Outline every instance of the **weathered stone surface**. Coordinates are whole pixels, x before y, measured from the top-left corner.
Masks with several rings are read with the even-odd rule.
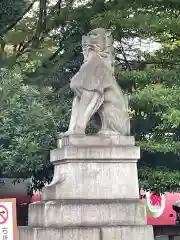
[[[50,152],[50,161],[55,164],[58,164],[55,162],[60,161],[71,161],[82,160],[86,161],[88,160],[97,162],[97,160],[100,161],[104,161],[108,160],[109,161],[124,162],[128,160],[132,162],[137,162],[137,159],[141,158],[140,157],[140,151],[139,147],[135,146],[125,146],[99,147],[95,145],[94,146],[86,147],[65,146],[62,148],[55,149]]]
[[[89,226],[128,225],[141,225],[146,224],[145,210],[145,206],[139,201],[134,201],[126,199],[127,200],[119,200],[115,201],[111,200],[106,201],[100,200],[99,201],[95,200],[87,201],[88,200],[79,201],[65,200],[59,201],[39,202],[30,204],[29,211],[29,226],[40,227],[66,227]]]
[[[90,31],[87,36],[83,36],[82,41],[82,46],[84,57],[84,62],[77,73],[72,77],[70,85],[71,89],[74,93],[74,97],[72,107],[71,118],[68,130],[65,134],[67,136],[74,134],[84,134],[88,123],[96,112],[102,122],[99,127],[101,132],[107,134],[114,133],[118,133],[125,136],[130,135],[130,118],[128,112],[127,96],[126,98],[116,81],[114,74],[114,66],[112,54],[113,54],[113,40],[110,31],[100,28]]]
[[[140,151],[139,147],[134,146],[134,137],[122,136],[118,134],[114,134],[109,136],[89,136],[75,135],[63,138],[58,140],[59,148],[52,150],[49,158],[54,165],[54,177],[50,185],[46,186],[43,191],[43,200],[60,199],[113,199],[132,198],[136,199],[139,198],[137,167],[136,163],[138,158],[140,157]]]
[[[62,148],[65,146],[83,147],[94,146],[104,146],[102,147],[111,146],[131,146],[135,145],[135,140],[133,136],[123,136],[118,134],[114,134],[112,135],[107,135],[109,136],[103,135],[94,135],[90,136],[82,135],[72,135],[58,139],[57,142],[57,146],[58,148]]]
[[[71,118],[68,131],[57,142],[57,149],[51,151],[50,155],[50,159],[54,166],[54,176],[51,184],[44,188],[42,196],[44,202],[35,203],[30,205],[29,214],[29,227],[19,227],[19,240],[134,240],[153,240],[153,236],[152,227],[145,225],[145,207],[138,202],[139,196],[137,169],[137,161],[140,157],[140,148],[135,146],[134,138],[130,136],[130,119],[128,113],[128,108],[127,99],[119,87],[114,77],[114,71],[112,54],[113,50],[112,37],[110,32],[103,29],[94,29],[86,36],[84,36],[82,41],[84,57],[84,62],[79,71],[71,80],[70,86],[75,94],[73,102]],[[100,116],[101,124],[101,129],[96,136],[85,136],[85,130],[88,123],[95,113]]]
[[[77,228],[73,229],[67,228],[69,229],[55,228],[41,228],[23,227],[19,227],[19,240],[101,240],[100,237],[100,230],[96,228]]]
[[[137,166],[136,164],[137,160],[140,156],[140,151],[139,147],[134,146],[134,137],[121,136],[118,134],[108,136],[84,136],[80,135],[65,137],[59,140],[59,148],[51,151],[50,157],[51,161],[54,165],[54,177],[50,185],[46,186],[43,191],[43,200],[60,199],[116,199],[131,198],[135,199],[139,198],[138,180],[137,173]]]
[[[136,225],[138,226],[121,226],[115,227],[109,226],[102,228],[47,228],[41,228],[23,227],[19,227],[19,240],[73,240],[127,240],[154,240],[153,231],[152,226],[140,226]]]
[[[79,162],[77,159],[76,161],[57,165],[55,165],[54,173],[54,177],[50,185],[49,185],[44,188],[42,196],[43,200],[62,199],[121,199],[128,198],[139,199],[139,193],[137,171],[137,166],[135,162],[128,162],[128,159],[124,162],[112,162],[114,161],[98,162],[85,161]]]
[[[108,228],[110,227],[104,228],[102,230],[102,240],[154,240],[153,230],[152,226],[148,226],[147,225],[143,226],[124,226],[114,227]]]

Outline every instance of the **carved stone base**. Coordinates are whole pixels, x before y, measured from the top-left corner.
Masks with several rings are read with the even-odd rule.
[[[73,240],[127,240],[154,240],[153,234],[153,230],[151,226],[140,226],[136,225],[138,226],[124,226],[110,227],[112,226],[107,227],[105,226],[101,228],[95,228],[91,227],[87,228],[41,228],[21,227],[19,229],[19,240]]]
[[[44,188],[42,196],[43,200],[60,199],[122,199],[127,198],[138,199],[139,195],[137,171],[137,160],[140,156],[140,152],[139,147],[134,146],[134,137],[126,137],[115,135],[110,137],[88,136],[74,136],[58,140],[58,144],[59,148],[51,151],[50,158],[51,161],[54,165],[54,177],[52,183]]]
[[[117,134],[113,134],[115,135],[91,135],[87,136],[85,135],[72,135],[68,137],[64,137],[62,138],[57,140],[57,148],[62,148],[66,146],[82,147],[85,146],[100,146],[104,147],[109,146],[134,146],[135,144],[135,140],[133,136],[124,136]]]
[[[42,195],[43,201],[36,203],[30,204],[29,211],[29,227],[23,227],[19,228],[19,240],[96,240],[154,240],[152,227],[146,225],[146,215],[145,206],[139,202],[139,195],[137,169],[137,160],[140,156],[140,151],[139,147],[134,146],[134,137],[125,137],[118,135],[112,136],[71,136],[58,140],[58,148],[52,151],[50,155],[51,161],[54,166],[54,177],[50,185],[45,187]]]
[[[28,225],[32,227],[70,227],[95,226],[95,227],[109,225],[113,226],[120,225],[146,225],[145,206],[139,201],[126,199],[124,200],[86,200],[81,201],[77,200],[68,200],[43,202],[39,202],[30,204],[29,213],[29,220]]]

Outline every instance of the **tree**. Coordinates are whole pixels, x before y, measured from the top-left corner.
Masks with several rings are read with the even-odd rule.
[[[24,85],[22,81],[22,75],[18,68],[15,68],[10,71],[6,69],[1,69],[0,76],[0,110],[1,114],[0,119],[0,175],[2,176],[19,178],[24,179],[24,178],[33,177],[33,188],[38,189],[42,187],[44,183],[51,177],[52,168],[49,159],[49,152],[52,147],[55,147],[55,139],[57,138],[58,124],[58,117],[62,110],[57,105],[56,108],[50,105],[47,96],[51,89],[41,89],[40,92],[37,88]]]
[[[179,142],[180,134],[180,88],[179,75],[180,71],[179,62],[177,55],[179,51],[179,36],[178,17],[180,3],[177,1],[146,1],[146,3],[139,1],[130,1],[124,1],[116,2],[113,8],[97,16],[92,22],[97,26],[103,26],[112,28],[117,42],[116,44],[117,64],[122,65],[121,72],[128,80],[126,86],[130,91],[130,105],[134,112],[132,124],[136,139],[142,150],[142,164],[139,165],[139,175],[142,185],[146,188],[150,188],[155,191],[175,190],[179,190],[179,173],[175,171],[179,168],[179,152],[180,146]],[[136,48],[132,41],[147,39],[161,44],[160,49],[153,53],[144,52]],[[118,70],[117,75],[120,85],[122,78],[120,74],[120,70]],[[134,57],[130,58],[129,53],[132,57],[132,52]]]
[[[48,93],[48,100],[51,101],[51,105],[60,103],[64,115],[59,115],[59,131],[64,131],[67,127],[71,104],[72,94],[69,90],[68,81],[73,74],[77,71],[82,62],[81,46],[81,36],[93,27],[105,27],[111,29],[115,40],[116,76],[120,85],[129,95],[132,118],[132,133],[135,134],[136,140],[142,150],[142,157],[139,167],[139,175],[141,184],[146,188],[150,188],[155,191],[174,190],[179,190],[179,183],[177,169],[179,168],[180,108],[180,85],[179,76],[180,72],[178,55],[179,51],[179,38],[180,32],[178,18],[180,4],[178,0],[146,1],[139,0],[103,1],[89,1],[77,6],[73,1],[58,1],[52,4],[44,0],[39,0],[39,7],[34,9],[31,15],[27,15],[3,36],[6,48],[1,48],[3,53],[1,57],[2,63],[11,67],[18,64],[23,72],[23,83],[30,86],[36,85],[40,89],[50,85],[53,91]],[[148,51],[146,45],[153,42],[157,44],[151,44],[149,48],[155,46],[155,51]]]
[[[13,1],[9,0],[1,0],[0,5],[0,36],[2,36],[8,31],[12,29],[24,16],[32,7],[35,1],[31,0],[17,0]]]

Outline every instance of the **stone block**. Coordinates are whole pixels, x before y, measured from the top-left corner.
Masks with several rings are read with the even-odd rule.
[[[140,151],[139,147],[135,146],[114,146],[110,147],[96,146],[87,146],[83,147],[83,146],[79,147],[71,146],[64,146],[63,148],[59,148],[55,149],[50,152],[50,160],[54,165],[59,164],[59,161],[73,162],[78,160],[79,162],[80,160],[87,161],[91,161],[98,162],[102,161],[115,162],[124,162],[128,161],[135,162],[140,158]]]
[[[57,149],[52,150],[50,154],[50,159],[52,163],[56,164],[57,161],[66,161],[87,160],[96,161],[106,160],[110,161],[112,160],[123,161],[128,160],[137,161],[140,157],[140,151],[139,147],[133,146],[135,145],[135,141],[134,137],[130,136],[124,136],[117,134],[107,136],[97,135],[90,136],[80,135],[74,135],[62,138],[57,140]]]
[[[101,240],[100,237],[100,230],[96,228],[82,228],[84,229],[78,228],[73,229],[69,228],[68,229],[56,228],[41,228],[23,227],[19,227],[18,231],[19,233],[19,240]]]
[[[111,240],[154,240],[152,227],[146,225],[146,215],[145,206],[139,202],[139,193],[137,171],[137,161],[140,157],[140,151],[139,147],[134,146],[134,138],[116,135],[111,137],[93,136],[72,136],[58,140],[58,148],[51,152],[51,161],[54,166],[54,176],[51,184],[44,188],[42,196],[43,201],[31,204],[29,208],[29,227],[19,227],[19,240]]]
[[[62,148],[65,146],[73,146],[77,147],[88,146],[101,146],[105,147],[110,146],[131,146],[135,145],[135,140],[133,136],[124,136],[117,134],[113,134],[115,135],[110,135],[106,136],[102,135],[94,135],[90,136],[82,135],[72,135],[67,137],[63,137],[63,138],[57,140],[57,146],[58,148]]]
[[[152,226],[144,225],[146,226],[124,226],[112,227],[102,228],[101,237],[102,240],[154,240],[154,237],[153,230]]]
[[[108,227],[98,228],[84,228],[86,227],[80,228],[43,228],[23,227],[19,227],[19,240],[73,240],[127,240],[154,240],[153,230],[152,226],[120,226],[116,227],[110,226],[106,226]]]
[[[29,226],[38,227],[66,227],[89,226],[94,226],[125,225],[140,225],[146,224],[145,210],[145,206],[139,201],[134,201],[126,199],[127,200],[107,201],[99,200],[87,201],[69,200],[42,202],[33,203],[29,205]]]
[[[61,163],[55,165],[54,172],[54,177],[50,185],[46,186],[43,191],[42,196],[42,200],[63,199],[121,199],[128,198],[139,199],[139,193],[137,171],[137,166],[136,162],[127,161],[123,162],[113,161],[96,162],[88,161],[84,161],[80,162],[77,160],[73,162]]]
[[[117,199],[130,198],[137,199],[139,196],[137,170],[137,161],[140,156],[140,148],[135,146],[134,137],[123,136],[116,134],[118,135],[104,136],[69,136],[58,140],[58,148],[51,151],[50,155],[50,159],[54,166],[54,178],[50,185],[49,185],[44,188],[42,196],[43,200],[62,199]]]

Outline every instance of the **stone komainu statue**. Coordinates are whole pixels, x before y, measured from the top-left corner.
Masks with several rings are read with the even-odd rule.
[[[130,119],[128,113],[127,101],[115,79],[114,75],[113,60],[113,47],[112,36],[110,32],[103,29],[99,28],[89,32],[87,36],[83,36],[82,41],[82,46],[84,57],[84,62],[77,74],[71,79],[70,86],[75,95],[73,100],[71,118],[68,131],[65,134],[65,136],[76,134],[85,134],[86,127],[92,116],[96,113],[98,114],[101,120],[101,129],[99,133],[104,134],[113,134],[130,135]]]

